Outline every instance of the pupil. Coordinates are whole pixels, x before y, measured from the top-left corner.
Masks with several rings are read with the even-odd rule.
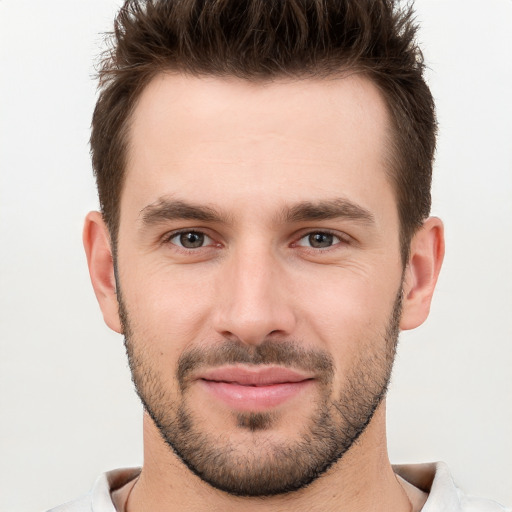
[[[194,232],[187,233],[181,234],[180,238],[180,242],[184,248],[197,248],[202,246],[204,242],[204,235],[200,233]]]
[[[316,233],[310,235],[309,238],[310,245],[315,248],[321,248],[330,247],[333,242],[333,235],[326,233]]]

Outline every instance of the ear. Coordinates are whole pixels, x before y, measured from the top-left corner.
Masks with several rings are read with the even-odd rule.
[[[100,212],[93,211],[86,216],[83,233],[83,242],[86,254],[90,276],[96,297],[102,311],[105,323],[113,330],[122,334],[122,329],[119,315],[113,259],[111,243],[109,232]]]
[[[403,289],[403,305],[400,329],[405,330],[416,328],[424,322],[428,316],[434,290],[439,274],[444,256],[444,230],[442,221],[434,216],[425,221],[422,227],[413,237],[411,243],[409,260],[406,268]]]

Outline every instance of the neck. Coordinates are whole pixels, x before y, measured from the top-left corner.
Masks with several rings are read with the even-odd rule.
[[[146,414],[144,420],[144,464],[141,474],[132,491],[126,507],[127,512],[175,512],[197,512],[206,510],[228,512],[243,510],[249,512],[271,512],[284,509],[299,512],[331,511],[342,512],[354,512],[376,510],[383,512],[411,512],[411,503],[392,470],[387,454],[385,430],[385,407],[383,402],[365,431],[347,453],[325,473],[304,489],[277,496],[258,498],[249,498],[233,496],[212,487],[193,474],[167,446],[150,418]]]

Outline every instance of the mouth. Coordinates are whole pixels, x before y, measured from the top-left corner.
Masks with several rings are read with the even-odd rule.
[[[213,398],[222,402],[231,409],[240,412],[264,412],[272,409],[291,400],[315,382],[314,377],[288,368],[280,367],[247,367],[231,366],[206,370],[197,377],[197,381]]]

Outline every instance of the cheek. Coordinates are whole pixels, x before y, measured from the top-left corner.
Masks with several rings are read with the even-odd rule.
[[[340,272],[335,275],[331,274],[328,280],[318,277],[314,280],[315,286],[310,286],[307,293],[302,292],[301,338],[314,340],[333,357],[337,371],[337,379],[343,380],[352,367],[364,357],[386,350],[386,335],[399,285],[399,278],[386,283],[369,274],[363,275]],[[299,296],[298,290],[295,296]]]
[[[148,264],[143,268],[132,265],[121,280],[123,296],[129,316],[132,329],[140,337],[159,347],[164,354],[170,351],[181,350],[191,342],[206,338],[209,313],[213,307],[215,294],[212,286],[206,276],[191,267],[178,270],[172,266]]]
[[[196,293],[194,286],[186,286],[187,282],[179,279],[175,276],[171,279],[164,273],[147,271],[144,273],[136,272],[122,280],[123,301],[127,312],[131,332],[130,341],[134,355],[142,363],[139,381],[148,392],[165,394],[172,399],[178,399],[179,394],[176,376],[177,363],[184,350],[199,340],[209,339],[205,327],[205,319],[207,315],[200,300],[201,294]],[[203,294],[203,302],[207,301]]]
[[[398,273],[389,279],[384,279],[376,274],[374,268],[341,268],[337,269],[329,268],[323,268],[302,275],[302,286],[294,288],[293,296],[302,298],[303,310],[304,314],[317,320],[318,326],[322,326],[326,329],[332,329],[334,334],[339,330],[349,332],[356,328],[372,330],[372,326],[379,326],[389,313],[396,295],[399,281]],[[303,279],[306,274],[308,279]]]

